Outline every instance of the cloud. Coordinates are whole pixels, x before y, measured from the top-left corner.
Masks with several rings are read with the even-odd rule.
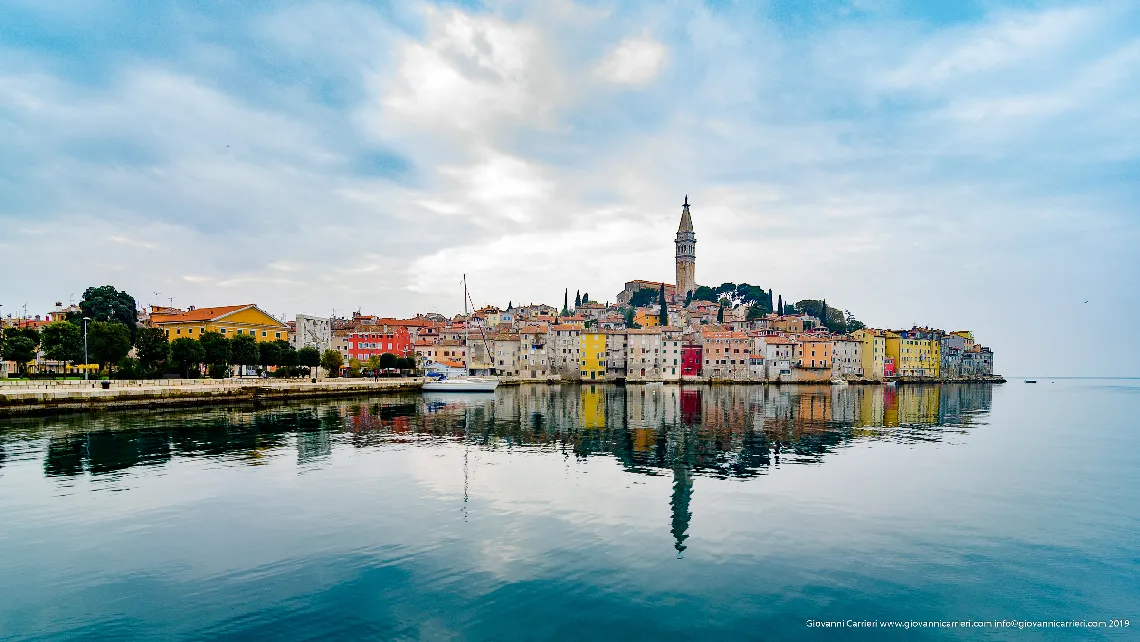
[[[607,82],[630,85],[640,85],[655,80],[666,61],[666,49],[661,43],[645,39],[630,39],[622,42],[597,66],[597,74]]]
[[[287,5],[198,7],[156,2],[150,15],[116,12],[117,38],[86,34],[69,12],[16,8],[23,30],[0,50],[0,243],[12,264],[37,264],[33,276],[3,283],[2,294],[47,305],[93,283],[112,282],[135,293],[162,292],[188,306],[254,301],[277,313],[360,308],[383,314],[459,310],[458,275],[468,273],[480,302],[554,301],[566,287],[611,299],[626,279],[672,279],[672,239],[684,194],[690,194],[698,239],[698,281],[747,280],[794,299],[823,296],[877,325],[922,322],[972,328],[1014,364],[1051,365],[1039,348],[1064,328],[1055,312],[1063,292],[1112,303],[1103,318],[1124,318],[1140,310],[1136,295],[1111,291],[1118,276],[1140,271],[1129,243],[1140,241],[1134,203],[1140,201],[1140,39],[1131,3],[1083,3],[1061,7],[976,9],[945,19],[890,2],[838,12],[829,6],[682,5],[490,2],[478,7],[420,2],[380,6],[348,1],[301,1]],[[1132,372],[1106,358],[1094,364],[1073,358],[1069,371]]]

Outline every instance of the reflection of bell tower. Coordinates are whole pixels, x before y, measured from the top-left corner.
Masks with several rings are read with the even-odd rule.
[[[681,218],[675,241],[676,249],[676,286],[675,295],[679,298],[684,299],[688,293],[696,289],[695,278],[695,248],[696,240],[686,194]]]
[[[671,532],[675,540],[675,546],[679,558],[686,547],[683,542],[688,538],[687,532],[692,514],[689,508],[693,490],[692,474],[688,467],[682,462],[675,462],[673,469],[674,478],[673,491],[670,504],[672,511],[672,523]]]

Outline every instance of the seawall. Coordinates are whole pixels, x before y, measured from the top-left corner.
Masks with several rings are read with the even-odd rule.
[[[424,380],[417,379],[332,379],[292,381],[254,380],[203,380],[192,383],[167,383],[159,381],[129,382],[112,381],[109,389],[103,389],[98,382],[68,382],[64,385],[43,384],[39,385],[0,385],[0,417],[7,416],[70,412],[104,409],[175,407],[243,402],[278,401],[291,399],[366,395],[373,393],[421,389]]]

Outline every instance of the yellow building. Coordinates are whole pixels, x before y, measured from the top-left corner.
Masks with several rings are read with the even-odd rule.
[[[218,332],[227,338],[245,334],[252,336],[258,341],[289,340],[287,326],[253,304],[202,308],[191,307],[186,310],[181,310],[166,308],[152,312],[150,316],[150,325],[163,329],[170,340],[186,337],[196,339],[200,338],[201,334],[208,331]]]
[[[637,308],[634,318],[634,322],[643,328],[660,327],[660,312],[646,308]]]
[[[886,332],[886,355],[894,359],[895,374],[901,376],[937,377],[940,373],[941,357],[941,333],[922,328],[916,328],[911,330],[895,332]]]
[[[606,334],[596,330],[581,332],[579,340],[580,344],[580,374],[583,381],[605,380],[606,370]]]
[[[866,378],[876,381],[882,380],[884,375],[884,365],[886,354],[886,337],[884,331],[867,328],[854,331],[852,335],[860,344],[860,357],[862,370]]]

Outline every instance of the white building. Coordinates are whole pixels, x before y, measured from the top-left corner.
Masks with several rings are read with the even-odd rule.
[[[294,347],[298,350],[305,347],[312,347],[323,353],[326,350],[332,348],[332,327],[331,320],[327,318],[298,314],[295,320],[295,332],[291,339]]]

